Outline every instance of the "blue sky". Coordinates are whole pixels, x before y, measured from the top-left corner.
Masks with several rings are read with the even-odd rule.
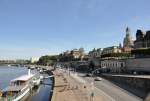
[[[113,45],[117,45],[122,42],[125,35],[125,29],[128,25],[131,28],[132,36],[135,37],[135,33],[138,28],[140,28],[146,31],[150,29],[150,16],[149,12],[150,6],[149,7],[150,1],[148,0],[0,0],[0,59],[16,59],[20,58],[23,59],[27,59],[33,56],[39,56],[47,54],[57,54],[66,50],[69,50],[73,48],[77,48],[84,47],[87,52],[93,48],[105,47]]]

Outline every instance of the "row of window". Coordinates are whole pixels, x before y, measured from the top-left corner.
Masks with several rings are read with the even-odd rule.
[[[96,53],[90,53],[89,56],[94,57],[102,56],[101,55],[101,53],[100,53],[94,52]]]
[[[101,67],[111,68],[112,67],[124,67],[124,65],[125,67],[124,62],[120,62],[114,61],[115,62],[110,61],[112,62],[107,61],[103,61],[102,63],[101,61]]]
[[[117,49],[107,50],[103,51],[102,55],[103,54],[107,54],[112,53],[120,53],[121,51],[122,50],[115,48]]]

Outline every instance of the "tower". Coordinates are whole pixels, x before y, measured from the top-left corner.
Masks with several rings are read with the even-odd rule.
[[[122,46],[120,42],[119,47],[121,50],[122,48]]]
[[[133,47],[133,42],[130,32],[131,34],[130,28],[128,26],[126,29],[126,35],[123,42],[123,47],[129,47],[129,48]]]
[[[130,28],[128,26],[126,29],[126,36],[130,36]]]

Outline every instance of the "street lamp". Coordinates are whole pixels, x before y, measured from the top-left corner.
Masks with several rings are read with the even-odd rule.
[[[92,90],[90,97],[90,101],[94,101],[94,73],[102,68],[99,68],[93,71],[92,72],[93,81],[91,83],[92,88],[91,86]]]
[[[91,91],[92,91],[90,95],[90,101],[94,101],[94,82],[91,82]]]

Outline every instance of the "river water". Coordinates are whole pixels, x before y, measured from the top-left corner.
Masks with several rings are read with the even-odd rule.
[[[0,90],[1,90],[7,87],[8,86],[9,86],[11,80],[16,78],[24,74],[27,74],[28,73],[28,69],[25,67],[12,67],[4,66],[0,66]],[[50,79],[46,79],[42,82],[44,83],[40,85],[38,89],[37,89],[31,94],[30,95],[28,99],[26,100],[29,101],[49,101],[49,97],[51,88],[52,81]],[[31,73],[35,73],[39,71],[33,70],[32,69]],[[48,74],[47,74],[43,74],[41,75],[48,76]]]

